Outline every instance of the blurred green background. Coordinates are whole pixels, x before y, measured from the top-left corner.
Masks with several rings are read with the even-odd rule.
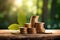
[[[60,0],[0,0],[0,29],[7,29],[9,25],[14,24],[19,24],[20,26],[24,26],[24,23],[29,23],[30,21],[30,17],[35,15],[39,15],[40,17],[39,18],[39,22],[45,22],[45,28],[48,29],[60,29]]]

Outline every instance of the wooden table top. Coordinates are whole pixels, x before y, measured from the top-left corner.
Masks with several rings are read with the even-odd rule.
[[[60,30],[47,30],[45,31],[47,34],[19,34],[19,30],[0,30],[0,38],[1,36],[5,37],[9,37],[22,38],[27,38],[40,37],[49,37],[60,36]],[[50,33],[52,32],[52,34],[48,34]],[[14,33],[15,32],[17,33]]]

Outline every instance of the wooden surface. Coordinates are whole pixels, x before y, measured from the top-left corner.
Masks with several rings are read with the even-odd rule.
[[[15,40],[15,39],[19,39],[19,40],[23,38],[24,40],[28,40],[29,38],[33,40],[34,39],[35,40],[35,39],[38,40],[38,39],[45,40],[45,39],[54,39],[54,38],[60,38],[60,30],[46,30],[46,34],[19,34],[19,30],[0,30],[0,39],[3,39],[4,40],[3,38],[5,38],[5,39],[8,38],[8,39],[14,39]],[[47,34],[47,33],[51,33],[52,32],[52,34]],[[34,38],[36,38],[34,39]],[[26,39],[27,38],[27,39]],[[59,39],[60,40],[60,39]]]
[[[49,37],[60,36],[60,34],[18,34],[20,35],[16,34],[0,34],[0,36],[9,37],[13,37],[24,38],[29,37],[27,38],[31,37],[29,38],[38,37]]]
[[[11,33],[19,33],[21,31],[17,30],[0,30],[0,34]],[[45,30],[45,33],[51,33],[56,34],[60,34],[60,30]]]
[[[13,37],[23,38],[30,37],[30,38],[35,37],[44,37],[53,36],[51,37],[56,36],[60,36],[60,30],[54,30],[56,31],[52,30],[48,30],[50,31],[46,30],[46,33],[50,33],[49,32],[51,33],[52,31],[52,34],[23,34],[19,34],[19,30],[0,30],[0,36]]]
[[[58,39],[60,40],[59,37],[60,39],[60,34],[0,34],[0,39],[3,40],[52,40],[55,39],[53,40]]]

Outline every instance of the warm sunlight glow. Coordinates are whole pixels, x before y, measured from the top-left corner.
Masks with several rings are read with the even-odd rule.
[[[38,14],[37,13],[37,7],[35,5],[32,9],[34,15]]]
[[[58,34],[59,33],[60,35],[60,30],[45,30],[45,33],[49,33]]]
[[[14,7],[13,6],[12,11],[16,11],[18,9]]]
[[[30,8],[33,4],[32,1],[28,1],[27,3]]]
[[[45,33],[52,33],[54,31],[50,30],[45,30]]]
[[[14,5],[18,7],[22,6],[22,0],[15,0],[14,4],[16,4]]]

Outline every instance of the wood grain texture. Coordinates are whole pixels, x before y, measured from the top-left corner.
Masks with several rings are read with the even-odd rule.
[[[10,30],[10,33],[9,30],[0,30],[0,38],[2,40],[6,39],[6,40],[28,40],[29,39],[29,40],[57,40],[58,39],[60,40],[60,34],[58,33],[59,32],[59,30],[55,30],[55,32],[57,32],[57,33],[48,34],[48,33],[47,34],[19,34],[19,33],[12,33],[13,31],[11,32],[11,30]],[[53,32],[54,30],[52,30]],[[3,32],[2,34],[1,32]],[[16,30],[15,31],[16,31]],[[51,30],[50,30],[51,31]],[[58,31],[58,32],[57,32]]]

